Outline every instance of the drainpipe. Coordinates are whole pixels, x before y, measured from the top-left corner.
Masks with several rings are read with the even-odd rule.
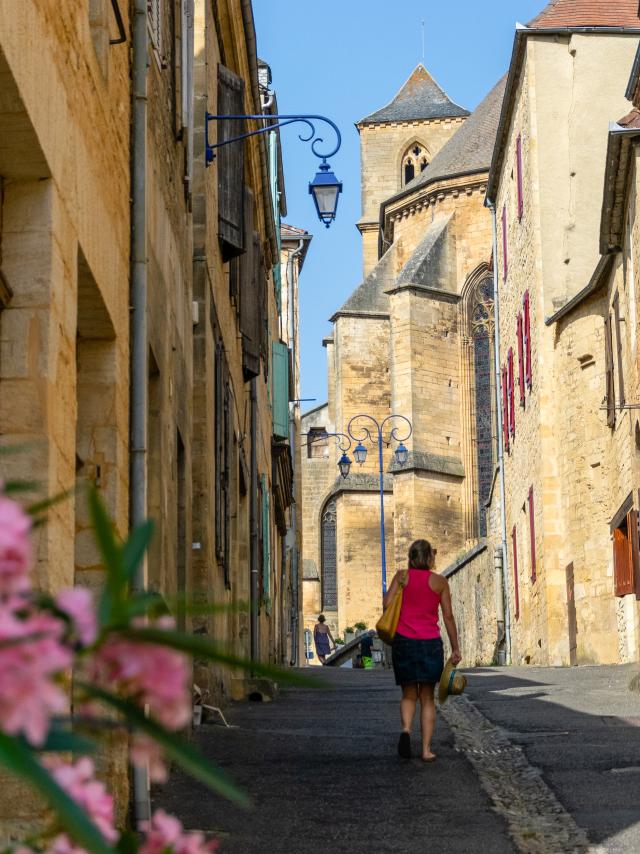
[[[135,0],[133,22],[132,77],[131,184],[131,292],[130,350],[131,368],[130,393],[130,529],[139,525],[146,519],[146,474],[148,377],[147,310],[146,211],[145,201],[146,183],[147,64],[148,57],[147,36],[147,0]],[[133,766],[134,815],[137,827],[150,817],[149,779],[146,767]],[[132,586],[137,592],[146,588],[145,567],[142,563],[133,579]]]
[[[299,585],[298,572],[299,566],[297,518],[296,464],[297,460],[295,453],[297,434],[295,416],[299,402],[295,401],[290,408],[289,417],[289,438],[293,461],[293,501],[291,511],[291,527],[287,535],[291,550],[291,570],[293,594],[292,599],[293,618],[292,623],[292,644],[290,665],[294,666],[298,663],[299,599]],[[287,262],[288,314],[288,343],[292,348],[294,356],[292,363],[295,372],[296,337],[295,332],[295,294],[294,261],[303,251],[305,241],[300,239],[296,249],[290,253]]]
[[[258,596],[259,592],[258,577],[258,513],[257,500],[258,482],[257,459],[257,378],[253,377],[251,381],[250,401],[251,405],[250,426],[251,457],[250,468],[250,590],[251,624],[250,651],[251,661],[256,662],[259,658],[258,633]]]
[[[486,204],[491,211],[493,228],[494,326],[495,393],[497,420],[498,459],[500,483],[502,552],[502,582],[504,614],[504,638],[506,650],[506,663],[511,663],[511,646],[510,613],[508,590],[509,564],[507,544],[504,461],[504,448],[502,428],[502,410],[501,387],[500,358],[500,323],[497,251],[498,232],[497,227],[497,215],[495,204],[487,199]]]
[[[494,572],[495,594],[496,613],[498,633],[496,647],[496,664],[501,665],[506,664],[505,634],[505,604],[503,579],[504,575],[503,570],[503,556],[502,547],[494,549]]]

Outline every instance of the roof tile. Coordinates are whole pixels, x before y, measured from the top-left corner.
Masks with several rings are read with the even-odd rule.
[[[362,119],[357,125],[387,122],[394,122],[468,116],[470,112],[452,101],[423,65],[419,64],[391,102],[379,110]]]
[[[638,0],[551,0],[541,13],[528,23],[527,27],[534,28],[592,27],[640,27],[639,6]]]

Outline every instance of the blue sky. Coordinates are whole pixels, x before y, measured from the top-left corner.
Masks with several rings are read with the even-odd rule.
[[[283,129],[282,140],[288,212],[286,221],[314,235],[300,281],[302,397],[317,399],[302,404],[303,412],[326,400],[326,354],[321,341],[332,329],[328,319],[361,281],[361,238],[354,224],[360,218],[359,137],[353,123],[390,101],[422,57],[422,19],[425,23],[425,65],[452,99],[472,111],[508,68],[516,20],[525,24],[546,6],[546,0],[416,0],[327,0],[321,3],[304,0],[253,0],[259,56],[270,64],[280,113],[325,114],[340,127],[343,139],[341,150],[330,161],[336,175],[344,184],[336,221],[328,230],[318,221],[307,188],[319,162],[312,154],[309,145],[298,140],[297,125]]]

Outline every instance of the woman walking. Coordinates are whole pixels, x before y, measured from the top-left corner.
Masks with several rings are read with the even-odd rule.
[[[335,650],[335,643],[328,625],[326,625],[325,616],[321,613],[318,618],[318,621],[314,627],[314,640],[319,661],[324,665],[326,657],[331,653],[331,644]]]
[[[436,756],[431,749],[431,741],[435,725],[434,687],[441,677],[444,665],[443,646],[437,614],[440,608],[452,649],[451,661],[455,666],[461,659],[456,625],[452,610],[451,597],[447,579],[434,573],[436,552],[427,540],[416,540],[409,549],[409,572],[397,572],[384,599],[384,608],[392,600],[399,586],[404,587],[401,611],[392,647],[392,658],[396,684],[402,687],[402,697],[400,705],[402,728],[398,744],[398,752],[402,758],[411,758],[411,732],[418,699],[421,705],[422,759],[427,762],[435,761]]]

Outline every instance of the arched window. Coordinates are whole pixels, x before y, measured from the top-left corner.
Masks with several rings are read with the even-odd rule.
[[[474,383],[473,398],[475,425],[478,496],[478,514],[479,536],[486,536],[487,528],[485,505],[489,498],[494,472],[493,411],[492,401],[493,351],[492,343],[493,327],[493,281],[488,277],[478,282],[470,296],[471,304],[471,334],[473,349],[473,367]]]
[[[401,172],[401,177],[403,186],[410,182],[416,175],[417,169],[421,172],[427,168],[428,164],[428,159],[426,151],[419,143],[413,143],[406,151],[402,159]]]
[[[321,593],[323,610],[337,610],[337,546],[336,503],[333,499],[324,508],[321,519]]]

